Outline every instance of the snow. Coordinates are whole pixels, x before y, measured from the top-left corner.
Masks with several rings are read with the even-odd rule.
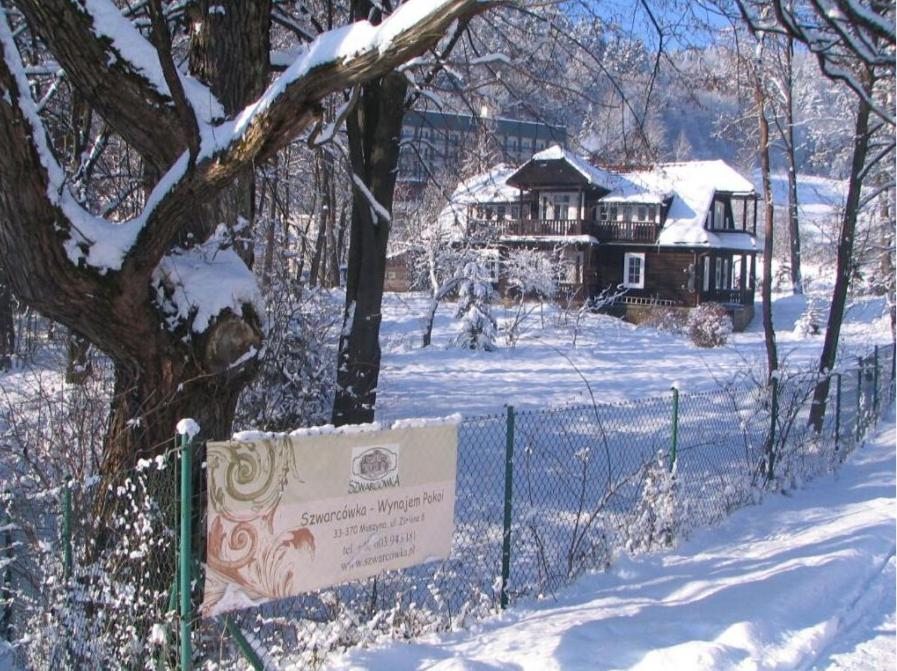
[[[532,313],[521,326],[521,336],[513,348],[506,344],[501,327],[514,319],[514,307],[492,306],[499,324],[498,349],[492,353],[462,351],[451,344],[457,333],[456,303],[442,303],[436,315],[431,347],[420,348],[421,319],[426,313],[431,300],[428,294],[384,294],[381,340],[383,356],[378,388],[377,419],[382,421],[408,417],[423,417],[458,412],[471,416],[502,413],[507,403],[524,410],[554,405],[592,402],[584,377],[599,402],[620,402],[669,395],[671,381],[677,380],[682,394],[717,390],[719,385],[752,370],[761,377],[766,363],[759,302],[755,308],[755,317],[745,332],[732,334],[726,346],[710,349],[696,348],[685,335],[636,326],[606,315],[582,313],[573,346],[576,315],[549,303]],[[811,368],[817,364],[824,336],[804,336],[793,330],[811,298],[824,319],[828,308],[828,297],[814,291],[809,296],[774,295],[773,315],[781,358],[786,369]],[[874,344],[890,347],[890,326],[884,299],[879,298],[857,299],[847,311],[840,340],[843,353],[868,353]]]
[[[671,193],[673,197],[664,227],[661,231],[656,244],[660,246],[687,246],[722,247],[745,251],[755,249],[754,243],[749,236],[742,233],[719,234],[706,230],[704,226],[716,192],[726,192],[745,195],[754,193],[753,185],[722,160],[660,164],[650,171],[641,171],[626,173],[626,177],[652,190]]]
[[[200,425],[194,420],[190,418],[184,418],[179,421],[176,426],[176,433],[179,435],[186,435],[188,441],[192,441],[201,431]]]
[[[372,219],[376,226],[381,220],[385,223],[391,222],[391,214],[376,198],[367,187],[361,177],[353,173],[351,176],[353,184],[367,201],[371,210]]]
[[[182,322],[190,321],[193,333],[203,333],[217,315],[228,309],[237,315],[243,315],[243,306],[251,304],[257,316],[265,316],[264,304],[254,274],[232,248],[222,248],[223,227],[219,227],[218,231],[208,242],[188,250],[177,248],[162,259],[153,274],[152,279],[157,301],[165,314],[168,327],[173,330]]]
[[[501,162],[491,169],[463,181],[457,186],[448,203],[439,214],[436,224],[436,231],[429,232],[448,236],[454,240],[461,240],[468,230],[468,206],[477,204],[500,203],[513,203],[519,200],[519,190],[507,184],[507,180],[517,169]]]
[[[521,603],[497,618],[466,631],[368,650],[356,650],[332,663],[331,670],[430,669],[444,671],[508,668],[527,670],[626,669],[886,669],[895,667],[895,524],[894,419],[892,414],[883,431],[836,474],[820,478],[792,496],[770,496],[762,506],[742,509],[716,528],[700,532],[670,552],[619,560],[608,573],[587,575],[549,601]]]
[[[84,0],[82,4],[84,10],[92,17],[94,33],[99,37],[108,39],[119,56],[120,65],[145,78],[151,86],[164,96],[171,96],[156,49],[120,11],[110,0]],[[223,107],[206,86],[189,75],[179,72],[184,93],[200,122],[209,123],[224,116]]]

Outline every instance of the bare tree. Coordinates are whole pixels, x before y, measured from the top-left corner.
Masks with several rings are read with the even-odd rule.
[[[855,264],[854,251],[858,217],[864,206],[880,192],[880,187],[863,196],[864,185],[877,168],[893,159],[894,143],[893,85],[895,68],[895,10],[893,3],[876,0],[812,0],[796,3],[785,0],[761,3],[750,0],[734,0],[743,19],[755,35],[774,33],[787,35],[800,42],[816,56],[823,73],[850,88],[857,100],[847,195],[838,243],[836,277],[825,338],[818,368],[820,380],[815,389],[809,422],[817,432],[821,431],[830,387],[830,375],[835,365],[839,338],[849,289]]]

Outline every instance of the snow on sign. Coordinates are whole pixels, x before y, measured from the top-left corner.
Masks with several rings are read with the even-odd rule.
[[[207,446],[208,482],[207,562],[203,616],[210,616],[422,563],[448,556],[451,548],[457,452],[457,425],[452,422],[379,431],[338,431],[212,443]]]

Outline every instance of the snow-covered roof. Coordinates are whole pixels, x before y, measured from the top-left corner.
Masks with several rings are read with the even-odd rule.
[[[557,145],[553,145],[534,154],[529,162],[534,162],[554,160],[563,160],[584,177],[592,185],[610,189],[608,183],[613,180],[617,180],[621,177],[616,174],[589,164],[587,160]]]
[[[478,204],[515,202],[518,198],[518,189],[507,184],[507,178],[516,171],[514,167],[501,163],[491,169],[463,181],[458,185],[449,202],[441,211],[437,220],[437,229],[453,239],[460,239],[467,233],[468,206]]]
[[[659,164],[650,170],[625,173],[624,177],[651,192],[669,194],[672,198],[664,225],[656,242],[657,246],[696,246],[719,247],[753,250],[756,243],[742,233],[714,233],[704,228],[715,194],[719,192],[746,195],[755,193],[752,184],[723,160]]]
[[[512,202],[518,198],[518,189],[507,184],[507,180],[517,169],[501,162],[490,170],[472,177],[460,183],[452,195],[451,202],[460,205],[467,205],[480,203],[501,202]]]

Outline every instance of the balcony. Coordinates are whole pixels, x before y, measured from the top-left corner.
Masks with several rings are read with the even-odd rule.
[[[653,222],[600,222],[578,219],[513,219],[495,220],[478,219],[470,221],[471,231],[480,233],[489,232],[505,236],[524,236],[528,237],[590,235],[603,242],[633,242],[652,243],[656,241],[661,226]]]
[[[500,220],[492,219],[474,219],[469,221],[471,233],[490,233],[503,236],[567,236],[591,234],[583,229],[590,223],[577,219],[504,219]]]
[[[599,241],[606,242],[618,241],[652,243],[656,241],[661,226],[654,222],[620,221],[601,221],[592,223],[594,234]]]

